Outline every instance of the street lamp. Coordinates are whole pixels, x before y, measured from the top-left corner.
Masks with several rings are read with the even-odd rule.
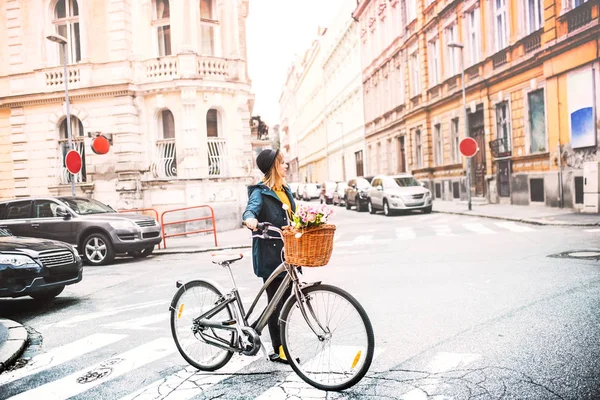
[[[67,60],[67,39],[60,35],[56,34],[52,34],[45,37],[51,41],[60,44],[63,48],[63,56],[64,72],[63,78],[65,85],[66,116],[67,122],[67,127],[68,145],[69,151],[73,149],[71,129],[70,112],[70,108],[68,90],[68,83]],[[71,188],[72,196],[75,197],[75,178],[74,174],[71,174]]]
[[[457,42],[448,43],[448,47],[455,49],[460,49],[461,67],[462,73],[461,71],[462,94],[464,110],[464,115],[465,137],[469,137],[468,130],[468,119],[466,99],[465,84],[464,53],[463,55],[464,45]],[[471,157],[468,157],[466,163],[466,180],[468,199],[468,210],[472,211],[471,194],[471,186],[470,179],[471,171],[470,165],[471,161]]]
[[[345,163],[345,153],[344,134],[344,126],[343,122],[336,122],[337,125],[340,125],[341,129],[341,133],[342,153],[342,180],[346,182]]]

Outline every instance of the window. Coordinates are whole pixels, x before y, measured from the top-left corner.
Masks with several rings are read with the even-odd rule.
[[[50,218],[57,217],[56,212],[56,208],[59,206],[56,202],[48,200],[34,200],[34,207],[33,218]]]
[[[544,202],[545,197],[544,192],[544,178],[536,178],[534,179],[530,179],[530,202]]]
[[[207,127],[207,136],[210,137],[219,137],[218,120],[218,111],[215,109],[210,109],[207,113],[206,121]]]
[[[582,176],[578,177],[574,177],[574,185],[575,191],[574,189],[575,197],[575,204],[584,204],[584,180]]]
[[[508,43],[508,34],[507,11],[506,5],[508,0],[494,0],[494,17],[495,37],[496,51],[500,51],[506,47]]]
[[[460,145],[459,128],[459,118],[455,118],[451,121],[452,155],[452,159],[454,163],[460,163],[459,143]]]
[[[525,6],[526,32],[528,35],[538,30],[542,27],[542,17],[543,13],[542,2],[541,0],[525,0],[526,5]]]
[[[206,116],[207,131],[208,159],[209,175],[213,176],[222,175],[225,173],[226,161],[226,140],[220,137],[220,131],[219,127],[220,123],[220,115],[216,109],[209,109]]]
[[[156,30],[156,34],[158,45],[158,57],[168,56],[172,54],[171,47],[170,15],[170,7],[169,0],[154,0],[153,18],[152,25]]]
[[[356,175],[359,176],[364,176],[363,151],[358,151],[356,152],[355,153]]]
[[[31,218],[31,201],[16,201],[18,202],[13,202],[8,205],[6,209],[6,213],[4,219],[22,219]]]
[[[451,77],[457,75],[459,72],[459,55],[460,49],[455,48],[448,46],[448,44],[457,42],[457,29],[456,24],[450,26],[445,29],[446,51],[446,65],[447,77]]]
[[[468,60],[469,65],[474,65],[479,62],[480,52],[480,12],[479,7],[465,14],[465,20],[467,36],[467,48],[466,48]]]
[[[443,140],[441,132],[441,125],[437,123],[434,127],[435,141],[435,152],[436,162],[438,166],[444,165],[443,164]]]
[[[213,0],[200,0],[200,25],[201,29],[200,34],[200,42],[201,46],[200,50],[200,54],[208,56],[215,56],[215,46],[216,30],[219,23],[215,17],[216,13]]]
[[[404,4],[406,9],[407,25],[417,18],[417,1],[415,0],[405,0]]]
[[[79,13],[77,0],[59,0],[56,4],[54,11],[54,18],[53,23],[57,33],[67,39],[67,64],[73,64],[81,60],[81,47],[80,40],[79,17]],[[63,66],[65,57],[64,50],[65,46],[59,45],[59,52],[60,57],[59,64]]]
[[[170,110],[162,110],[159,114],[158,121],[159,139],[157,142],[157,158],[155,176],[161,178],[171,178],[177,176],[177,163],[176,150],[175,129],[174,116]]]
[[[440,75],[439,44],[439,40],[436,36],[436,38],[430,41],[428,45],[429,71],[429,86],[432,87],[436,85],[440,82]]]
[[[529,135],[530,153],[542,152],[546,152],[546,141],[545,108],[544,89],[539,89],[528,94],[527,98],[528,102],[528,121]]]
[[[414,50],[416,51],[409,56],[409,65],[411,77],[411,98],[421,93],[420,82],[419,60],[418,57],[418,50]]]
[[[404,71],[403,62],[401,62],[397,68],[397,74],[398,78],[397,78],[398,100],[398,104],[404,104],[405,102],[405,92]]]
[[[416,164],[417,168],[421,168],[423,165],[422,143],[421,138],[421,132],[418,128],[415,132],[415,149],[416,155],[415,153]]]
[[[496,139],[502,139],[500,150],[499,148],[500,153],[504,153],[510,151],[511,147],[510,138],[509,111],[509,106],[507,100],[496,105]]]
[[[382,156],[381,151],[382,153],[382,147],[381,142],[378,142],[377,145],[376,155],[377,171],[375,172],[380,173],[382,172]]]
[[[84,133],[84,129],[80,120],[76,117],[70,115],[71,128],[71,135],[74,149],[78,151],[82,159],[82,167],[79,173],[75,175],[73,175],[66,169],[65,158],[70,149],[69,150],[67,123],[67,119],[65,117],[62,121],[59,128],[59,146],[61,157],[60,165],[61,171],[59,178],[61,184],[70,183],[73,178],[79,183],[87,181],[86,170],[85,152]]]

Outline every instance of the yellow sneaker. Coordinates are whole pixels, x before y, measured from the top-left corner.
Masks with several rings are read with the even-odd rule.
[[[285,353],[283,349],[283,346],[280,346],[279,349],[279,358],[284,361],[287,361],[287,359],[285,355]]]

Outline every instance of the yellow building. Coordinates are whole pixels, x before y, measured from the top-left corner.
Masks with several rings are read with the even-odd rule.
[[[466,199],[465,160],[459,153],[458,145],[466,132],[478,142],[479,151],[472,161],[471,189],[476,201],[503,202],[522,205],[541,204],[580,208],[583,202],[583,162],[600,159],[598,152],[599,57],[600,51],[599,1],[565,0],[462,0],[361,0],[353,15],[360,23],[367,155],[370,174],[408,171],[428,183],[436,198]],[[465,69],[467,123],[462,99],[461,56]]]

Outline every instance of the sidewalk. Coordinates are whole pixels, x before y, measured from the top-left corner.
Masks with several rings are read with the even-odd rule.
[[[27,344],[28,334],[24,327],[20,324],[11,320],[0,318],[0,372],[2,372],[12,364],[22,352]]]
[[[246,228],[241,228],[223,232],[217,232],[218,246],[215,246],[213,234],[198,234],[194,235],[168,238],[166,242],[167,248],[155,249],[153,254],[159,255],[168,254],[191,253],[208,252],[229,249],[246,249],[251,248],[252,241],[251,236],[251,231]]]
[[[473,216],[505,220],[540,225],[577,226],[600,226],[600,214],[587,214],[576,212],[570,209],[553,208],[544,206],[522,206],[502,204],[490,204],[480,205],[472,204],[472,211],[468,211],[468,206],[466,201],[456,202],[435,200],[433,204],[433,212]]]

